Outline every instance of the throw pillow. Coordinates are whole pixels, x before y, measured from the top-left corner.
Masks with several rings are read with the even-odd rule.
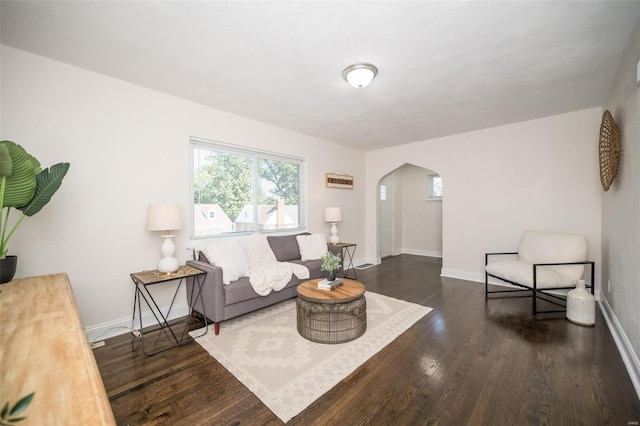
[[[267,239],[272,250],[279,262],[287,262],[293,260],[297,260],[301,258],[299,246],[296,238],[297,235],[280,235],[276,236],[268,236]],[[300,235],[310,235],[310,233],[301,233]]]
[[[308,236],[302,235],[297,236],[297,239],[300,250],[302,261],[320,259],[327,251],[327,244],[325,234],[313,234]]]
[[[228,284],[246,275],[248,267],[248,261],[244,250],[239,240],[235,239],[229,239],[204,243],[199,249],[206,257],[210,263],[221,268],[223,273],[223,284]]]

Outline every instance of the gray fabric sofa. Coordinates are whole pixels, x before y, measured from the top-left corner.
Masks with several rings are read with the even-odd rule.
[[[260,296],[253,289],[247,277],[243,277],[227,285],[223,285],[223,269],[210,263],[203,253],[199,253],[198,260],[188,260],[187,264],[207,272],[202,291],[202,303],[198,302],[192,315],[199,315],[205,317],[215,325],[215,335],[219,334],[221,322],[271,305],[297,296],[296,286],[306,280],[297,279],[294,275],[286,287],[279,291],[273,291],[266,296]],[[309,279],[321,278],[325,276],[324,272],[320,270],[320,260],[310,260],[302,261],[296,235],[310,235],[308,232],[303,234],[280,236],[268,236],[267,240],[278,262],[289,262],[301,264],[308,268],[310,275]],[[187,280],[187,300],[191,300],[193,288],[194,277]],[[329,250],[341,256],[341,248],[329,245]],[[340,277],[344,275],[342,266],[336,275]]]

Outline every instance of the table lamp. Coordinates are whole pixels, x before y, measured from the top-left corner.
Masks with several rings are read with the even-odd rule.
[[[179,205],[157,204],[148,206],[146,222],[146,230],[151,231],[163,231],[165,235],[162,235],[163,241],[161,248],[161,252],[163,257],[159,262],[157,268],[159,272],[168,273],[174,272],[178,270],[179,264],[178,260],[173,257],[175,253],[175,247],[172,236],[169,231],[181,229],[181,213]]]
[[[338,231],[337,227],[337,223],[342,221],[342,215],[340,207],[329,207],[325,209],[324,221],[331,224],[331,236],[329,240],[331,244],[337,244],[339,241]]]

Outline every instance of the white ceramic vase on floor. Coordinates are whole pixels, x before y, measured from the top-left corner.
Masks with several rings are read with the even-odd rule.
[[[578,280],[576,283],[576,288],[567,293],[567,304],[566,315],[568,320],[581,325],[593,325],[595,322],[595,297],[588,291],[586,289],[584,280]]]

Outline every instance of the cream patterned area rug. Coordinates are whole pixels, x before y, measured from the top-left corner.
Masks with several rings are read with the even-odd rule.
[[[300,336],[297,331],[295,298],[222,323],[220,334],[216,336],[211,328],[208,334],[196,341],[248,388],[275,414],[285,423],[325,393],[433,309],[371,292],[366,292],[367,314],[367,329],[363,336],[350,342],[339,344],[323,344],[311,342]],[[198,335],[202,330],[194,330],[191,334]]]

